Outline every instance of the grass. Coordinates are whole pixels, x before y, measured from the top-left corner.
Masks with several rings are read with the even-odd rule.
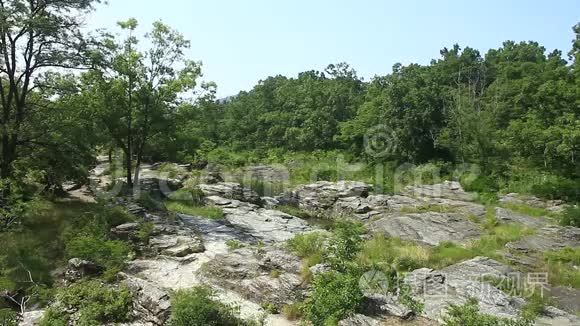
[[[539,217],[548,216],[553,217],[555,213],[552,213],[543,208],[534,207],[527,205],[523,204],[509,203],[504,203],[500,205],[500,206],[521,214],[535,217]]]
[[[170,200],[166,202],[166,207],[169,211],[193,216],[198,216],[210,219],[215,220],[223,219],[225,215],[222,209],[218,207],[212,206],[200,206],[181,201],[174,201]]]
[[[446,205],[434,204],[427,204],[422,206],[414,207],[403,207],[400,212],[407,213],[422,213],[429,212],[448,213],[452,213],[457,212],[457,208]]]
[[[387,265],[388,268],[393,265],[399,270],[408,271],[425,266],[431,254],[430,249],[419,245],[396,238],[388,238],[381,234],[375,234],[372,238],[364,243],[357,259],[359,264],[366,266]]]
[[[308,267],[315,265],[321,262],[324,256],[329,235],[325,232],[311,232],[309,233],[300,234],[287,241],[287,246],[291,251],[304,260],[304,265]]]
[[[548,273],[549,280],[551,284],[567,286],[575,288],[580,288],[580,272],[577,268],[580,264],[580,248],[569,248],[569,247],[557,251],[553,251],[544,253],[544,268]]]
[[[245,247],[245,244],[239,241],[234,239],[229,239],[231,240],[227,240],[226,243],[227,247],[231,250],[233,250]]]

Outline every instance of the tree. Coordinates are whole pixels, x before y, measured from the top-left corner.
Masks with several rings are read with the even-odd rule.
[[[88,97],[89,108],[97,113],[99,123],[106,129],[109,136],[119,148],[123,150],[125,157],[126,184],[130,187],[139,180],[139,170],[148,142],[155,133],[162,133],[174,117],[177,106],[191,99],[182,96],[195,88],[197,79],[201,74],[200,63],[185,59],[184,51],[190,47],[190,43],[179,33],[160,22],[154,22],[152,31],[144,35],[151,47],[144,51],[138,51],[139,41],[133,34],[138,24],[133,18],[118,25],[129,34],[120,45],[111,34],[106,41],[108,52],[103,54],[107,59],[106,69],[85,75],[85,91]],[[133,164],[135,169],[133,174]]]
[[[31,130],[25,129],[27,120],[33,111],[44,109],[36,103],[34,95],[42,85],[39,73],[54,68],[71,68],[88,67],[91,57],[87,55],[89,44],[82,35],[81,30],[83,18],[99,0],[1,0],[0,5],[0,97],[2,108],[0,115],[0,178],[5,179],[12,175],[13,164],[18,157],[18,148],[24,144],[33,141],[36,135],[30,135]]]

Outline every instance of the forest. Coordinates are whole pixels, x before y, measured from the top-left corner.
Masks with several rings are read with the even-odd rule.
[[[99,325],[130,321],[132,299],[129,291],[116,283],[130,261],[143,253],[133,243],[112,237],[111,228],[137,220],[139,241],[148,243],[154,228],[150,221],[143,220],[121,203],[132,200],[151,210],[223,218],[223,212],[198,202],[188,207],[174,198],[148,197],[139,192],[143,170],[159,162],[171,176],[187,166],[189,176],[197,176],[210,167],[226,171],[240,171],[249,166],[280,165],[288,167],[289,175],[285,188],[323,181],[354,180],[369,183],[377,194],[394,195],[413,182],[400,176],[401,168],[428,185],[446,180],[459,182],[466,191],[476,194],[475,204],[494,208],[502,196],[511,193],[533,196],[541,201],[560,201],[569,206],[563,213],[549,214],[556,225],[580,228],[580,23],[560,32],[570,36],[571,51],[550,50],[533,41],[506,41],[485,53],[465,45],[448,45],[428,64],[394,64],[391,73],[368,80],[359,77],[355,68],[344,62],[330,64],[322,71],[304,71],[295,76],[266,76],[250,90],[224,98],[216,97],[217,84],[204,80],[202,58],[189,58],[191,43],[179,31],[160,21],[148,27],[146,35],[137,33],[138,19],[129,18],[108,31],[86,31],[82,20],[93,11],[99,0],[4,0],[0,2],[0,238],[0,325],[16,325],[27,310],[48,307],[40,325]],[[315,292],[298,306],[288,305],[277,309],[316,325],[333,325],[358,309],[356,268],[347,264],[362,250],[373,263],[372,244],[395,256],[395,248],[412,246],[394,239],[365,238],[357,223],[337,221],[326,240],[298,235],[288,244],[302,258],[318,251],[317,262],[328,262],[333,270],[311,280]],[[180,289],[172,298],[171,325],[240,325],[244,323],[229,306],[212,299],[212,289],[197,288],[189,292]],[[113,199],[98,198],[90,203],[70,199],[71,191],[90,186],[93,170],[102,162],[109,164],[108,173],[121,190]],[[56,276],[73,257],[96,263],[103,271],[100,276],[69,285]],[[568,266],[558,270],[564,280],[554,282],[576,289],[580,288],[578,243],[567,249],[567,257],[546,255]],[[477,255],[444,246],[426,249],[433,255],[420,266],[443,267]],[[461,316],[474,302],[452,308],[445,325],[462,325]],[[54,301],[76,307],[77,319],[66,319]],[[447,249],[463,253],[446,264],[433,258]],[[490,325],[501,321],[479,316],[469,325]],[[282,211],[301,218],[303,207],[280,207]],[[263,185],[250,182],[244,184],[264,197]],[[532,208],[518,210],[531,215],[548,215]],[[337,301],[327,296],[343,291],[350,292]],[[197,187],[185,192],[197,202]],[[328,252],[320,250],[321,242],[330,242]],[[227,245],[236,249],[237,241]]]

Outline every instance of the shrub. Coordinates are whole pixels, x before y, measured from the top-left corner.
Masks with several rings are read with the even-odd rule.
[[[343,274],[334,271],[320,274],[314,278],[311,297],[305,302],[304,313],[304,317],[315,325],[335,325],[341,320],[356,311],[364,298],[359,286],[359,281],[360,275],[356,274]]]
[[[67,258],[79,258],[91,261],[106,267],[109,269],[118,269],[123,267],[128,258],[130,252],[130,248],[125,242],[114,240],[107,240],[97,236],[91,235],[81,235],[65,243],[66,249],[65,249]]]
[[[10,309],[4,309],[0,308],[0,325],[7,326],[17,326],[18,324],[18,317],[16,312]]]
[[[290,250],[301,258],[304,258],[306,265],[311,266],[315,265],[321,262],[323,258],[328,238],[328,234],[321,232],[311,232],[296,235],[293,239],[288,240],[287,245]]]
[[[229,326],[227,325],[236,326],[242,324],[238,318],[236,309],[230,306],[212,299],[213,294],[212,290],[206,287],[197,287],[187,290],[180,290],[171,295],[172,311],[169,325],[174,326]]]
[[[505,318],[501,318],[486,314],[480,313],[477,301],[471,298],[465,305],[458,305],[450,304],[448,311],[448,315],[443,318],[443,325],[448,326],[463,326],[467,325],[472,326],[526,326],[534,324],[531,321],[523,319],[515,320]]]
[[[106,222],[110,227],[115,227],[122,224],[132,222],[136,220],[136,217],[130,213],[124,208],[121,206],[115,206],[104,211],[103,215]]]
[[[326,252],[326,257],[333,268],[339,271],[345,271],[348,267],[354,263],[355,259],[360,251],[362,246],[362,235],[364,234],[365,230],[362,224],[348,221],[338,221],[333,232],[333,236],[329,239],[328,248]]]
[[[532,186],[531,193],[539,197],[547,199],[559,199],[569,201],[580,201],[580,180],[571,180],[559,177],[551,178],[544,182],[543,183]]]
[[[149,240],[155,228],[155,225],[151,222],[144,222],[139,224],[138,233],[137,231],[137,236],[140,241],[144,243],[149,243]]]
[[[375,234],[372,238],[364,243],[358,258],[359,263],[366,266],[370,266],[384,264],[391,266],[395,266],[399,271],[409,271],[426,265],[430,255],[429,249],[419,245],[396,238],[388,238],[381,234]]]
[[[202,206],[192,205],[185,202],[169,201],[165,204],[168,210],[174,212],[193,216],[197,216],[215,220],[223,219],[225,215],[222,209],[218,207],[212,206]]]
[[[302,310],[303,309],[302,304],[298,303],[291,303],[293,304],[284,305],[281,310],[281,312],[284,316],[287,319],[292,321],[300,319],[303,315]]]
[[[580,227],[580,205],[575,205],[577,206],[573,206],[567,207],[565,211],[564,211],[560,220],[560,224],[564,226],[569,226]]]
[[[68,322],[66,311],[68,307],[72,307],[78,311],[80,317],[76,325],[84,326],[123,322],[128,320],[132,307],[132,296],[128,289],[122,287],[118,289],[112,288],[97,281],[93,280],[74,284],[67,288],[63,288],[57,293],[56,297],[59,304],[50,308],[48,313],[43,318],[40,325],[43,326],[65,325],[64,321]]]
[[[242,248],[245,246],[244,243],[243,243],[239,241],[234,239],[229,239],[231,240],[227,240],[226,243],[227,247],[231,250],[233,250],[237,249]]]

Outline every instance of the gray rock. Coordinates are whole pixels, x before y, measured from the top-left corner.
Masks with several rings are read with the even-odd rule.
[[[124,273],[120,273],[119,276],[123,279],[123,283],[129,288],[133,296],[133,306],[136,317],[141,321],[147,323],[152,323],[155,325],[164,325],[169,318],[171,305],[169,295],[166,291],[158,287],[154,284],[150,282]]]
[[[326,181],[321,181],[316,183],[300,186],[293,191],[286,194],[279,199],[283,204],[295,204],[303,209],[315,212],[323,211],[332,207],[339,198],[356,197],[367,197],[371,189],[370,185],[361,182],[349,181],[330,182]]]
[[[251,189],[242,187],[239,183],[225,182],[220,182],[213,184],[200,184],[199,187],[206,197],[214,196],[228,199],[232,199],[251,203],[259,205],[261,204],[261,199],[257,193]]]
[[[370,231],[382,232],[389,236],[415,241],[435,246],[444,241],[450,241],[458,243],[465,243],[475,238],[481,234],[481,230],[478,225],[468,220],[462,214],[426,212],[427,213],[395,214],[385,214],[380,218],[369,223],[368,227]]]
[[[40,322],[44,315],[45,311],[46,310],[35,310],[31,311],[27,311],[22,314],[22,318],[19,324],[19,326],[34,326],[39,325]]]
[[[514,204],[521,205],[525,205],[533,207],[542,208],[555,213],[561,213],[568,206],[563,201],[559,200],[543,200],[537,197],[533,196],[522,195],[515,193],[510,193],[501,197],[499,200],[500,203]]]
[[[126,224],[119,225],[111,229],[111,233],[114,238],[127,241],[130,240],[135,239],[139,230],[139,223],[124,223]]]
[[[248,300],[258,303],[269,303],[279,307],[298,300],[303,297],[305,289],[299,273],[299,268],[301,263],[299,258],[288,253],[279,248],[266,246],[257,250],[249,248],[236,249],[225,254],[218,255],[203,266],[200,277],[204,278],[207,282],[238,293]],[[276,276],[272,276],[271,272],[276,270]]]
[[[495,210],[497,220],[504,223],[517,223],[522,224],[528,227],[535,228],[543,227],[549,223],[545,218],[539,217],[534,217],[516,213],[508,209],[501,208],[497,206]]]
[[[580,228],[555,226],[546,226],[541,229],[535,234],[525,237],[521,240],[509,243],[505,246],[509,249],[521,253],[526,253],[543,252],[564,249],[562,248],[569,247],[576,248],[580,246]]]
[[[199,179],[199,183],[204,184],[217,184],[223,182],[224,182],[224,180],[221,174],[217,171],[207,171],[201,175]]]
[[[409,186],[405,188],[402,192],[402,194],[411,197],[422,197],[443,198],[461,201],[473,201],[475,198],[474,194],[466,192],[464,190],[459,182],[451,181],[453,182],[447,181],[439,184],[429,185],[423,185]]]
[[[398,302],[397,298],[393,296],[389,296],[381,294],[365,294],[363,305],[365,315],[374,316],[384,317],[389,316],[394,316],[403,319],[410,319],[414,317],[413,311]]]
[[[75,282],[85,277],[97,276],[103,273],[105,269],[104,267],[97,264],[96,263],[78,258],[73,258],[68,261],[68,266],[65,272],[65,279],[70,282]]]
[[[337,324],[340,326],[379,326],[384,325],[384,322],[380,319],[367,316],[360,314],[355,314],[343,320],[342,320]]]
[[[296,234],[312,230],[308,223],[304,220],[276,210],[261,208],[252,204],[236,200],[227,200],[221,197],[215,196],[211,196],[206,198],[211,203],[222,208],[225,214],[225,218],[232,227],[242,230],[246,233],[257,239],[267,242],[278,242],[285,241],[295,236]]]

